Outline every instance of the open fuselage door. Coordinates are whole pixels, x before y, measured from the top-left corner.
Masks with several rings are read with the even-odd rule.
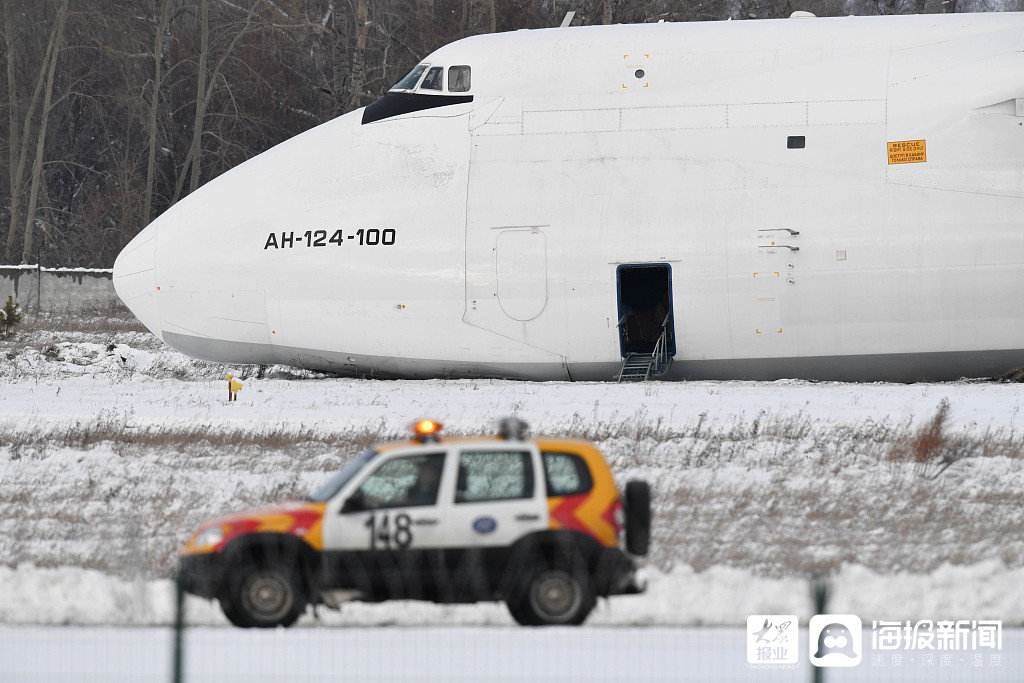
[[[676,351],[671,288],[671,267],[667,264],[619,265],[617,272],[618,321],[620,352],[623,362],[618,379],[645,379],[662,374],[667,370]]]

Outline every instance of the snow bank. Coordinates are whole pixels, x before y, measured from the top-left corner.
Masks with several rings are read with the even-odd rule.
[[[602,599],[587,623],[593,626],[742,626],[748,614],[797,614],[803,622],[815,613],[809,581],[795,578],[769,579],[741,569],[717,566],[698,573],[685,566],[666,573],[647,571],[648,587],[646,594]],[[865,619],[1001,619],[1006,626],[1024,624],[1024,569],[1009,569],[992,561],[962,567],[946,566],[930,574],[881,575],[856,565],[847,565],[828,582],[833,597],[827,607],[833,613],[855,613]],[[174,622],[174,587],[171,580],[124,580],[93,570],[74,567],[46,568],[25,565],[14,569],[0,566],[0,623],[30,625],[120,626],[168,626]],[[376,604],[349,602],[339,611],[309,610],[298,625],[359,626],[507,626],[515,624],[502,604],[443,605],[405,600]],[[187,595],[186,620],[190,625],[229,626],[216,603]]]

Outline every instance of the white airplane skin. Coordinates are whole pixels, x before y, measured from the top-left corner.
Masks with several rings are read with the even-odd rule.
[[[308,131],[219,176],[169,209],[124,247],[113,268],[118,294],[156,336],[189,356],[231,363],[278,363],[338,373],[386,377],[490,377],[603,380],[615,377],[625,356],[661,350],[672,360],[660,379],[733,379],[936,380],[999,374],[1024,363],[1024,14],[995,13],[602,26],[521,31],[463,39],[438,50],[380,101]]]

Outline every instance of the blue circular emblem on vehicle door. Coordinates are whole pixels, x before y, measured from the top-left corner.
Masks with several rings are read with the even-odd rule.
[[[473,530],[480,534],[488,534],[494,532],[497,526],[497,523],[495,519],[490,517],[479,517],[473,523]]]

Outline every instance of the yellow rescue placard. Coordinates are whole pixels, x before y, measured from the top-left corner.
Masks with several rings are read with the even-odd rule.
[[[925,140],[912,140],[908,141],[888,142],[888,164],[919,163],[926,162],[926,147]]]

